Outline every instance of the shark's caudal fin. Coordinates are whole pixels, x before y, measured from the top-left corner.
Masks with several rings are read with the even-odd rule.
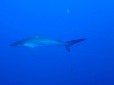
[[[74,45],[75,44],[85,40],[86,39],[76,39],[78,40],[73,40],[65,42],[65,44],[66,42],[65,47],[68,52],[70,52],[70,46]]]

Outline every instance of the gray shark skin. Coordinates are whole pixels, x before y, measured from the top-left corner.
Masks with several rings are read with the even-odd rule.
[[[36,36],[32,38],[23,39],[15,42],[9,45],[12,46],[22,46],[31,48],[35,48],[39,46],[45,46],[54,45],[61,46],[65,46],[66,49],[69,53],[70,51],[70,47],[75,44],[80,42],[86,40],[85,38],[73,40],[65,42],[63,42],[59,40],[55,41],[57,40],[46,39],[48,38],[41,38],[40,36]]]

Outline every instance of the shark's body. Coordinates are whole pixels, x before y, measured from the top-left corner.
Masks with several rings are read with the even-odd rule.
[[[58,40],[59,41],[49,39],[43,38],[39,36],[34,36],[36,37],[25,39],[23,39],[13,43],[13,44],[10,45],[13,46],[22,46],[31,48],[35,48],[39,46],[45,46],[52,45],[56,45],[61,46],[61,45],[65,46],[66,50],[69,51],[70,51],[70,46],[71,46],[77,43],[85,40],[86,39],[81,39],[73,40],[66,42],[62,42]]]

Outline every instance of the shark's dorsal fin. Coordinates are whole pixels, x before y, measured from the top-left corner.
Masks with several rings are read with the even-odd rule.
[[[36,35],[35,38],[40,38],[40,36],[38,35]]]
[[[35,38],[41,39],[42,38],[39,32],[38,34],[36,34]]]

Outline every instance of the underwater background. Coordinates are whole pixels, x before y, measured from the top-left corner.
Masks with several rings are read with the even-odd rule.
[[[0,61],[0,85],[114,85],[114,1],[112,0],[1,0],[0,3]],[[9,45],[18,40],[29,37],[36,36],[39,32],[42,37],[44,37],[56,40],[67,41],[82,38],[86,38],[86,40],[71,47],[71,52],[67,52],[63,46],[60,47],[56,46],[48,46],[38,47],[34,49],[19,47],[13,47]]]

